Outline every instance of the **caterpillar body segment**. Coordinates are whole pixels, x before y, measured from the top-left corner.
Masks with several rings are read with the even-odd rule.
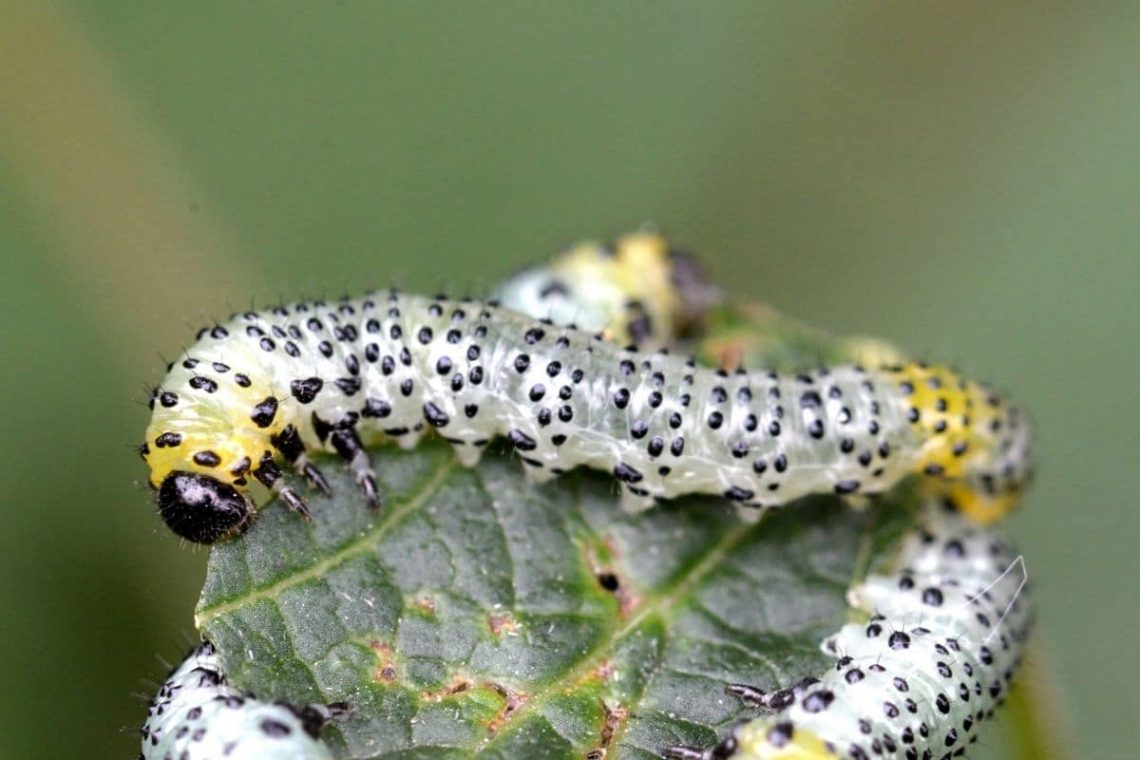
[[[620,345],[636,344],[643,348],[656,348],[673,344],[696,326],[706,309],[721,298],[720,291],[706,279],[695,259],[672,248],[664,237],[650,230],[625,235],[610,244],[589,241],[576,244],[544,265],[528,268],[512,276],[499,286],[492,297],[508,308],[562,325],[573,325],[591,332],[601,332],[608,339]]]
[[[939,503],[927,508],[922,525],[905,541],[896,572],[870,576],[848,594],[854,607],[868,617],[865,622],[848,624],[824,642],[823,651],[835,658],[833,666],[823,677],[806,679],[793,687],[766,692],[751,686],[732,685],[726,691],[773,714],[738,725],[720,744],[705,750],[677,746],[666,750],[666,757],[694,760],[831,760],[835,758],[940,758],[961,756],[978,737],[978,730],[1004,699],[1021,657],[1033,622],[1024,563],[1008,543],[993,531],[978,526],[964,515],[946,512]]]
[[[571,325],[574,315],[592,315],[591,328],[602,328],[606,337],[641,342],[643,347],[688,345],[700,363],[733,373],[745,366],[775,367],[782,372],[800,373],[836,363],[883,368],[898,376],[898,388],[913,396],[908,414],[919,415],[924,432],[921,471],[929,475],[945,474],[950,481],[928,482],[927,491],[943,498],[982,524],[998,520],[1015,506],[1023,486],[1029,479],[1030,431],[1021,414],[1002,397],[948,369],[911,361],[899,348],[883,340],[864,336],[837,337],[787,316],[762,303],[729,299],[705,280],[687,255],[673,253],[664,237],[651,232],[624,236],[614,247],[585,242],[557,256],[546,265],[529,269],[502,284],[497,292],[509,306],[537,318],[549,317],[556,325]],[[649,305],[653,313],[675,314],[675,304],[684,304],[684,320],[662,319],[650,323],[663,329],[630,331],[630,313],[621,309],[621,304]],[[626,506],[639,503],[626,492]],[[853,505],[863,499],[850,497]]]
[[[212,644],[204,642],[193,650],[169,676],[149,705],[148,716],[141,730],[142,742],[139,760],[164,760],[171,757],[186,760],[212,760],[217,757],[232,760],[332,760],[333,754],[320,739],[320,731],[329,721],[344,715],[344,705],[312,705],[300,707],[261,700],[231,685],[222,670],[218,656]]]
[[[942,368],[911,364],[877,370],[843,364],[798,374],[711,370],[681,356],[619,347],[599,336],[537,320],[492,304],[380,292],[355,300],[303,303],[239,315],[226,324],[201,331],[196,342],[174,364],[153,397],[153,415],[141,452],[150,467],[161,516],[174,531],[187,539],[207,543],[247,528],[257,508],[275,495],[303,514],[303,500],[283,483],[280,467],[292,465],[319,487],[325,482],[308,457],[317,450],[338,454],[353,471],[365,499],[375,506],[379,500],[366,448],[388,440],[409,448],[432,430],[453,444],[464,464],[473,464],[491,440],[502,435],[514,446],[526,468],[542,478],[580,466],[611,472],[622,483],[628,507],[695,493],[721,494],[748,507],[778,507],[808,493],[872,494],[886,490],[910,474],[927,474],[944,491],[984,492],[989,500],[974,504],[982,520],[1004,508],[1001,498],[1017,489],[1024,478],[1028,439],[1024,424],[1002,399]]]

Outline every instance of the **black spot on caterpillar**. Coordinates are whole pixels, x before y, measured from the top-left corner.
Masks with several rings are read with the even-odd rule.
[[[925,474],[965,511],[981,521],[1000,517],[1011,505],[1028,472],[1029,430],[1020,413],[1000,396],[944,367],[913,363],[874,369],[842,364],[797,374],[711,370],[681,356],[622,347],[577,329],[556,326],[489,303],[376,292],[355,300],[301,303],[236,316],[220,329],[206,329],[172,367],[155,395],[176,395],[173,405],[155,404],[144,451],[162,519],[181,537],[206,544],[247,528],[257,507],[274,493],[300,514],[307,513],[302,499],[284,484],[278,462],[288,462],[319,488],[325,480],[308,459],[311,451],[336,452],[353,471],[366,501],[376,507],[379,499],[366,447],[389,439],[410,448],[430,429],[449,440],[463,465],[474,466],[489,439],[505,436],[521,453],[530,477],[540,480],[581,465],[610,472],[622,483],[624,505],[631,510],[690,493],[718,493],[746,507],[776,507],[809,493],[880,493],[910,474]]]
[[[186,760],[208,760],[224,757],[230,760],[331,760],[333,754],[319,739],[320,730],[329,721],[340,716],[345,708],[341,705],[311,705],[302,707],[263,701],[230,685],[220,666],[214,647],[208,641],[195,648],[169,676],[149,705],[148,716],[141,729],[142,745],[140,760],[161,760],[165,758],[182,758]]]
[[[957,756],[978,737],[979,726],[1003,700],[1032,626],[1024,563],[996,533],[931,504],[922,526],[908,537],[895,572],[872,576],[849,592],[855,607],[869,616],[867,622],[848,624],[824,642],[823,650],[835,658],[833,667],[820,678],[808,678],[788,688],[768,692],[746,685],[730,685],[726,692],[775,714],[740,724],[719,745],[703,750],[686,747],[668,747],[666,757],[682,760],[765,760],[794,757],[815,760],[882,757],[921,758]]]

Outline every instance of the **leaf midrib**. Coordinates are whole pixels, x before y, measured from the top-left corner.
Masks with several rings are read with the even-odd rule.
[[[329,572],[348,560],[372,550],[405,515],[416,510],[430,498],[440,491],[448,477],[457,466],[454,458],[449,458],[437,467],[413,495],[396,507],[388,510],[371,529],[318,562],[267,585],[255,588],[249,592],[217,604],[199,609],[195,616],[195,626],[202,630],[212,620],[247,606],[259,600],[277,598],[283,591],[308,581],[323,577]]]
[[[613,630],[613,634],[587,654],[579,663],[561,678],[532,693],[532,697],[510,717],[504,727],[477,746],[476,751],[480,752],[490,748],[509,734],[512,726],[519,725],[524,718],[546,703],[549,698],[565,691],[564,685],[578,683],[597,668],[609,653],[615,650],[622,639],[636,630],[641,624],[654,615],[661,617],[667,631],[673,631],[672,621],[682,608],[674,602],[686,595],[710,573],[719,567],[727,555],[753,530],[759,530],[765,521],[763,516],[759,522],[741,522],[717,541],[714,548],[677,580],[658,591],[647,595],[638,611],[622,624]],[[872,525],[862,532],[849,586],[866,574],[870,559]],[[611,739],[611,746],[617,746],[629,723],[626,719],[616,729]],[[583,507],[579,501],[578,512]]]
[[[567,684],[581,683],[615,650],[620,642],[652,617],[660,617],[669,633],[676,628],[670,624],[683,609],[677,603],[720,566],[728,555],[754,530],[759,530],[758,523],[742,522],[720,536],[713,547],[690,568],[668,584],[644,596],[641,604],[633,614],[614,628],[570,670],[530,693],[530,698],[506,719],[500,728],[473,747],[472,751],[481,752],[492,748],[507,737],[553,697],[565,693]],[[387,512],[373,528],[328,556],[302,570],[234,598],[199,610],[196,614],[196,625],[201,629],[214,620],[264,599],[275,599],[287,589],[324,576],[343,563],[359,555],[373,551],[379,542],[407,515],[417,510],[443,489],[448,478],[458,466],[454,458],[447,458],[437,466],[411,496]],[[862,531],[852,574],[853,581],[866,572],[871,546],[870,530]],[[611,738],[611,746],[618,745],[630,722],[626,720],[619,725]],[[583,505],[579,500],[575,512],[581,513]]]
[[[476,751],[483,751],[494,746],[496,742],[509,735],[512,726],[518,725],[550,698],[565,691],[565,684],[578,684],[597,668],[609,653],[615,650],[619,642],[652,616],[659,615],[667,622],[673,618],[674,614],[662,614],[662,610],[677,609],[673,602],[687,593],[696,584],[717,567],[724,558],[758,524],[742,522],[718,540],[714,548],[678,580],[658,591],[644,597],[643,602],[635,614],[613,630],[611,634],[580,660],[579,664],[565,673],[562,677],[535,691],[523,706],[513,713],[501,729],[478,745]],[[612,737],[611,746],[617,744],[628,723],[624,720]],[[578,512],[583,508],[579,502]]]

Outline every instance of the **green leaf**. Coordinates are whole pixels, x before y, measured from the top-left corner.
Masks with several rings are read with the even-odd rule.
[[[276,504],[264,509],[247,536],[214,547],[197,615],[198,627],[217,645],[232,682],[268,698],[304,703],[346,701],[353,711],[324,734],[337,756],[357,758],[544,757],[651,758],[671,744],[709,745],[750,712],[722,690],[730,681],[782,687],[828,666],[818,641],[846,621],[845,591],[889,552],[913,516],[901,494],[860,512],[829,496],[805,500],[754,523],[743,522],[721,498],[688,498],[633,516],[619,510],[613,480],[595,473],[576,472],[541,486],[529,484],[512,456],[492,453],[474,470],[460,467],[446,445],[434,440],[409,453],[387,447],[372,453],[386,504],[377,515],[367,510],[351,478],[333,460],[322,463],[335,491],[332,499],[309,497],[314,519],[308,523]]]

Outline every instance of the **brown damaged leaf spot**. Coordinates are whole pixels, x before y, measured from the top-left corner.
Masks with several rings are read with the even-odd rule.
[[[392,656],[392,649],[387,643],[379,641],[370,642],[369,647],[377,657],[378,662],[372,671],[372,676],[375,681],[389,683],[396,681],[399,674]]]
[[[436,609],[435,600],[430,596],[426,596],[417,597],[414,602],[415,608],[429,616],[434,616]]]
[[[578,690],[586,687],[591,684],[598,683],[604,686],[614,676],[616,669],[611,660],[605,659],[594,668],[584,671],[576,681],[566,687],[567,692]]]
[[[452,681],[441,689],[434,691],[426,691],[420,693],[420,700],[427,702],[436,702],[465,693],[474,685],[471,680],[457,675]]]
[[[627,709],[621,706],[612,707],[603,701],[602,704],[605,714],[600,740],[598,745],[586,753],[586,760],[601,760],[606,757],[609,748],[612,744],[621,724],[627,719],[629,714]]]
[[[492,634],[498,638],[504,635],[513,636],[517,636],[520,628],[520,623],[508,612],[493,614],[488,617],[488,624]]]
[[[420,692],[420,702],[438,702],[446,699],[459,697],[477,687],[492,690],[502,698],[504,704],[486,724],[488,734],[493,735],[500,731],[511,719],[516,712],[525,705],[530,696],[525,692],[514,691],[499,683],[488,681],[475,681],[458,675],[440,690]]]
[[[711,342],[705,348],[708,354],[714,357],[714,363],[717,368],[730,372],[735,370],[742,365],[745,349],[742,341],[729,339],[717,343]]]
[[[614,596],[618,603],[620,616],[624,618],[629,617],[641,603],[642,599],[612,566],[602,563],[591,546],[586,552],[586,559],[597,582],[601,588]]]
[[[487,723],[487,729],[490,734],[494,734],[501,730],[510,719],[529,699],[529,695],[525,692],[515,692],[500,684],[490,682],[485,684],[500,694],[505,700],[504,707]]]

